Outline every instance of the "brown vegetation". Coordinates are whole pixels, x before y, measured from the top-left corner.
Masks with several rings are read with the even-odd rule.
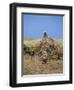
[[[63,44],[62,40],[54,40],[50,38],[44,38],[41,40],[37,40],[39,41],[35,40],[33,43],[31,40],[32,44],[31,44],[29,39],[29,42],[25,43],[24,44],[24,49],[23,64],[23,75],[29,75],[33,74],[31,75],[40,74],[48,74],[55,73],[53,74],[58,73],[63,73]]]

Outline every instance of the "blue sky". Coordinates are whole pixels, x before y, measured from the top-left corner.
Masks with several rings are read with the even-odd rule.
[[[63,16],[61,16],[53,15],[55,16],[51,15],[34,15],[30,14],[32,15],[28,14],[23,14],[23,34],[24,38],[42,38],[43,36],[43,32],[47,32],[49,37],[57,39],[62,39],[63,37]]]

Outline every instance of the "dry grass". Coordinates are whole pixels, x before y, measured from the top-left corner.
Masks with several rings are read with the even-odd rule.
[[[42,39],[36,39],[32,40],[25,40],[23,41],[25,45],[30,46],[30,47],[33,46],[37,45],[40,41]]]
[[[33,57],[29,56],[31,55],[25,54],[24,53],[23,60],[23,73],[22,71],[23,75],[29,75],[42,74],[50,74],[63,73],[63,60],[59,59],[61,60],[53,59],[47,60],[47,63],[43,64],[41,60],[39,60],[39,57],[35,57],[37,56]],[[29,47],[35,46],[36,48],[40,41],[40,39],[38,40],[25,40],[24,43],[26,45]],[[57,45],[61,45],[62,48],[63,46],[63,41],[61,40],[55,40],[55,44]]]
[[[28,60],[24,58],[23,63],[23,75],[29,75],[42,74],[52,74],[59,73],[63,73],[63,60],[48,60],[47,64],[42,64],[42,61],[38,60],[33,60],[35,59],[31,60],[30,58],[30,56]]]

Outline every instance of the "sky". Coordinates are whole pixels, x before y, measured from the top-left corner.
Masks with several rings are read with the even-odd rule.
[[[41,15],[27,14],[23,14],[23,35],[24,39],[27,38],[27,39],[30,38],[36,38],[34,39],[42,38],[43,37],[43,33],[46,32],[48,33],[48,37],[50,37],[56,39],[63,39],[63,16],[51,15]]]

